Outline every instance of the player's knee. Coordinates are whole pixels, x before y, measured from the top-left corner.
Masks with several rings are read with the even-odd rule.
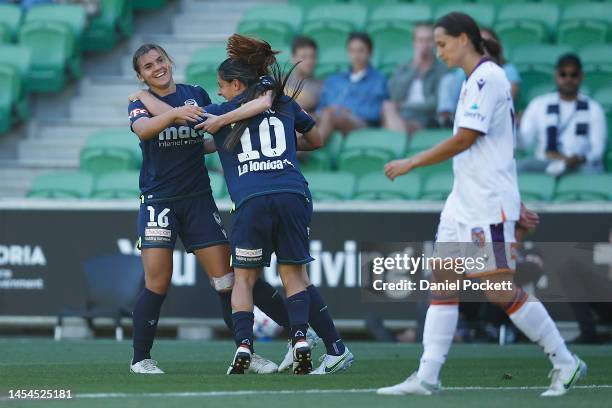
[[[146,283],[146,288],[153,292],[161,295],[166,294],[169,288],[169,286],[170,282],[162,279],[149,279]]]
[[[235,280],[235,276],[233,272],[231,272],[226,274],[221,277],[210,277],[211,284],[216,291],[221,293],[223,292],[227,292],[231,291],[234,285]]]

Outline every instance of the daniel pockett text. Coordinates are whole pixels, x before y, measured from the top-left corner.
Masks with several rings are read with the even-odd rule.
[[[408,243],[386,243],[361,246],[361,267],[362,299],[366,301],[411,300],[417,301],[428,297],[431,291],[460,292],[467,301],[482,301],[485,292],[513,292],[514,285],[511,275],[500,275],[495,272],[512,272],[514,268],[510,261],[510,256],[505,256],[506,252],[504,247],[481,247],[471,243],[449,244],[428,245]]]

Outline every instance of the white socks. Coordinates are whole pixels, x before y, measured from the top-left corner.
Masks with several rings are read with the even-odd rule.
[[[548,356],[554,367],[566,366],[574,364],[574,358],[567,348],[564,340],[561,336],[555,324],[540,301],[530,297],[517,311],[509,315],[512,322],[532,341],[540,345]]]
[[[430,384],[437,384],[441,368],[445,361],[453,339],[458,320],[458,304],[452,304],[448,305],[430,305],[427,311],[424,328],[423,339],[424,352],[421,358],[417,376],[422,380]]]

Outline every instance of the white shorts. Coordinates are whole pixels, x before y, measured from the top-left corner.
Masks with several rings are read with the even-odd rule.
[[[463,259],[462,266],[456,262],[456,268],[462,269],[461,273],[470,278],[505,272],[513,272],[516,268],[516,257],[514,248],[515,238],[515,221],[508,221],[497,224],[465,224],[450,218],[441,218],[438,226],[434,256],[444,258]]]

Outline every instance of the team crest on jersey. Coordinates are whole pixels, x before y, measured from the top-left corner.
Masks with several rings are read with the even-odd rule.
[[[477,80],[477,84],[479,89],[479,92],[483,88],[485,84],[485,80],[481,78]]]
[[[131,111],[130,110],[129,116],[130,118],[134,118],[139,116],[143,114],[148,114],[147,110],[145,109],[140,108],[136,108]]]
[[[195,99],[188,99],[184,101],[184,105],[198,106],[197,101],[196,103]]]
[[[473,243],[480,248],[484,248],[485,244],[485,233],[482,227],[476,227],[471,229],[471,238]]]

